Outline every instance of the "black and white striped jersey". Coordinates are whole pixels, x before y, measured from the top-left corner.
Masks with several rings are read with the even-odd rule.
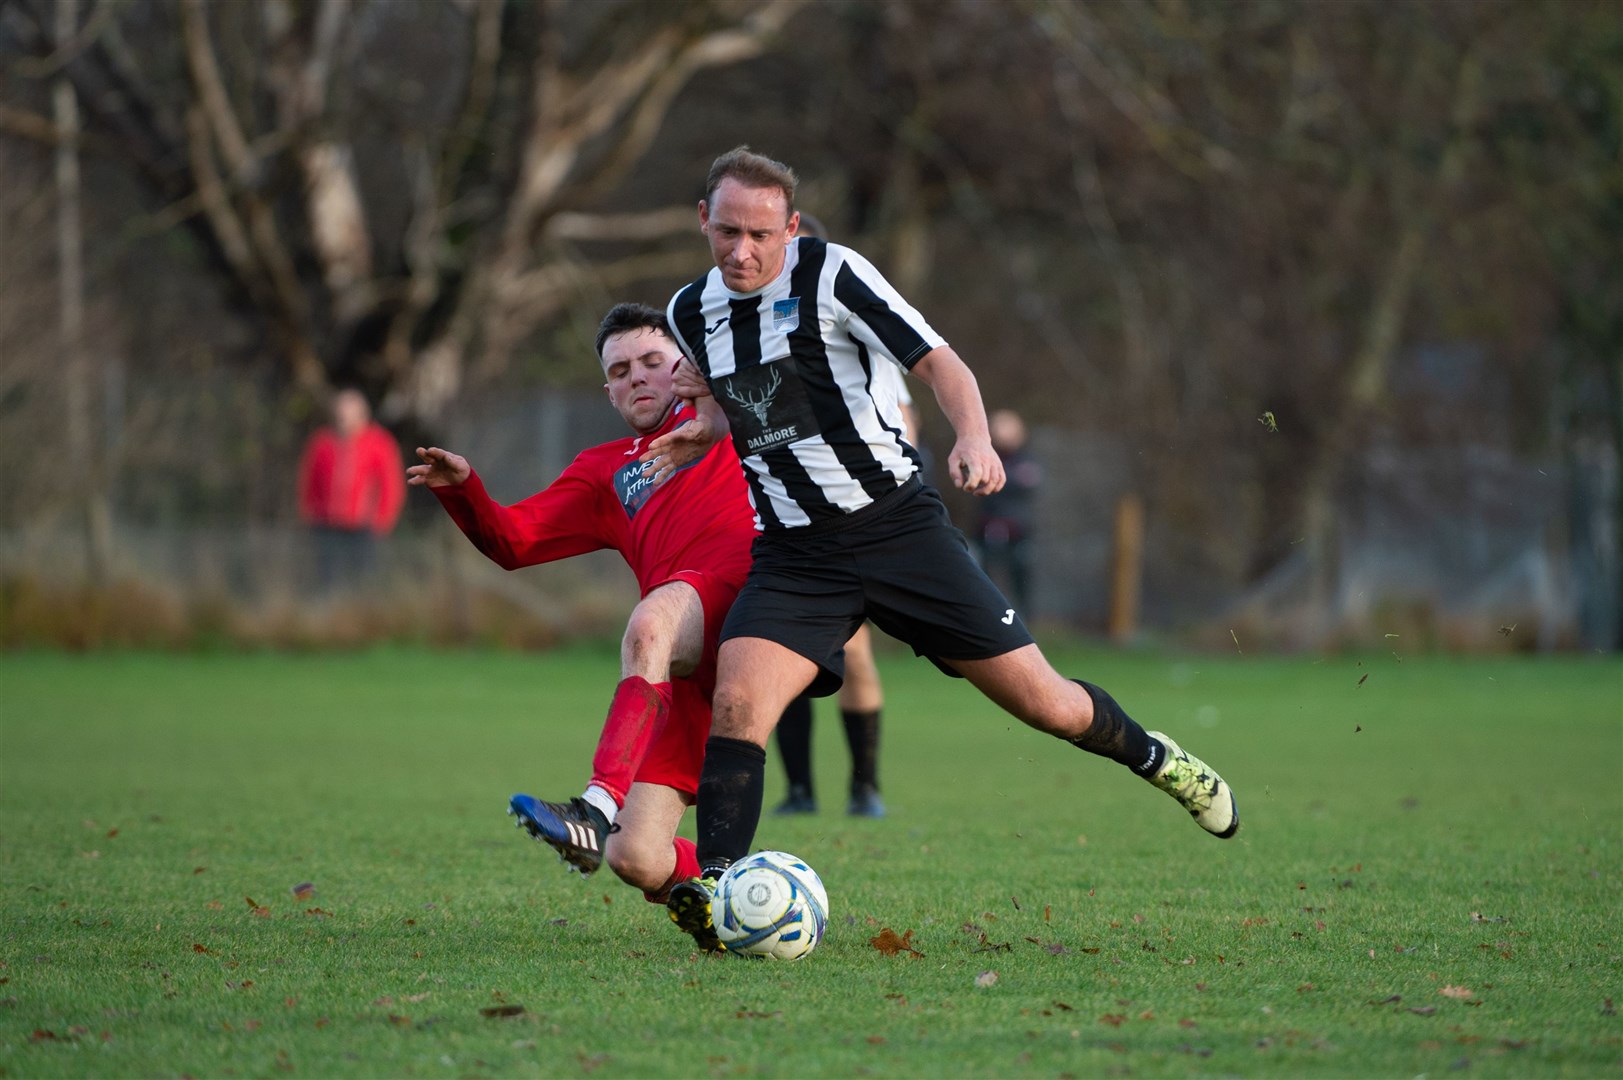
[[[758,293],[740,294],[728,290],[715,269],[675,294],[667,312],[680,347],[696,364],[728,418],[735,447],[744,466],[760,528],[773,531],[827,521],[861,509],[908,480],[921,467],[917,451],[905,441],[895,393],[874,393],[875,365],[895,364],[905,371],[944,341],[867,260],[851,249],[804,236],[789,245],[779,277]]]

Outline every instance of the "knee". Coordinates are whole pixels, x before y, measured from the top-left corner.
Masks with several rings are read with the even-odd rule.
[[[751,733],[751,704],[749,695],[735,685],[721,685],[716,688],[712,701],[712,720],[711,735],[747,740]]]
[[[622,832],[612,835],[605,853],[605,861],[618,878],[627,884],[647,892],[653,892],[665,885],[674,869],[674,854],[668,843],[663,847]]]
[[[646,674],[650,668],[669,666],[670,645],[666,628],[660,619],[640,606],[634,610],[628,621],[622,641],[622,664],[626,674]]]

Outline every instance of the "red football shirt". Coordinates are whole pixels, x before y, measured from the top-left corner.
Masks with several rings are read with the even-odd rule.
[[[405,487],[401,451],[394,437],[382,426],[373,421],[352,437],[344,438],[329,426],[316,431],[307,444],[298,468],[298,494],[301,516],[306,523],[385,534],[394,527],[405,501]]]
[[[555,482],[542,491],[512,506],[503,506],[490,497],[476,473],[462,484],[431,488],[451,517],[481,552],[508,570],[559,560],[599,549],[616,549],[633,570],[643,595],[682,571],[703,571],[742,581],[749,568],[749,549],[755,535],[754,514],[740,464],[729,440],[719,441],[704,457],[678,471],[657,489],[644,477],[639,459],[649,441],[691,418],[686,405],[681,402],[664,425],[649,435],[617,440],[582,451]]]

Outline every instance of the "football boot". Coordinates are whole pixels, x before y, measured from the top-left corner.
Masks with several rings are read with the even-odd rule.
[[[1238,831],[1239,819],[1236,803],[1228,784],[1206,763],[1182,750],[1175,741],[1160,732],[1149,732],[1150,737],[1161,742],[1166,747],[1166,759],[1150,781],[1155,786],[1175,798],[1205,830],[1220,838],[1230,838]]]
[[[716,932],[712,917],[712,902],[718,880],[713,876],[682,881],[672,887],[666,903],[671,920],[680,930],[691,935],[700,949],[707,953],[726,952],[725,947]]]
[[[516,825],[526,830],[534,838],[552,847],[571,869],[588,876],[602,865],[604,841],[613,830],[600,810],[576,796],[566,803],[545,802],[523,793],[511,796],[507,813],[517,818]]]
[[[816,814],[818,809],[816,798],[809,787],[797,784],[790,784],[785,800],[774,808],[772,814],[782,816]]]
[[[876,787],[870,784],[853,784],[847,809],[847,815],[855,817],[880,818],[886,817],[886,809]]]

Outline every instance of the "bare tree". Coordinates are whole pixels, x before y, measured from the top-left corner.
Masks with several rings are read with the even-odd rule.
[[[289,381],[316,396],[336,377],[366,381],[383,394],[386,415],[432,422],[468,378],[491,379],[504,371],[520,341],[567,302],[581,273],[557,237],[627,236],[626,225],[639,229],[637,249],[595,267],[602,280],[627,281],[671,267],[647,252],[650,228],[675,228],[673,214],[621,219],[594,216],[602,197],[641,162],[680,90],[698,73],[759,55],[771,45],[800,0],[673,5],[540,3],[466,0],[400,5],[264,0],[225,5],[188,0],[136,5],[105,3],[71,43],[53,43],[44,0],[19,0],[11,24],[41,60],[52,56],[87,108],[102,146],[144,178],[154,205],[149,227],[186,227],[234,289],[240,311],[262,330]],[[60,127],[8,105],[0,125],[14,135],[63,143]]]

